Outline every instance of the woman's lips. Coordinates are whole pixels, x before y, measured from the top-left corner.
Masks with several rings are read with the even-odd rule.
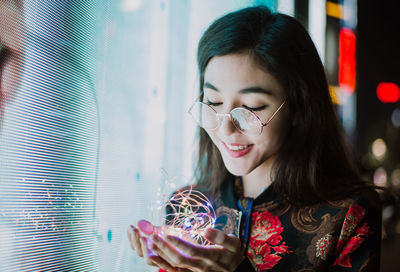
[[[237,158],[241,157],[245,155],[252,149],[254,145],[247,145],[248,146],[246,148],[238,150],[233,150],[228,147],[228,144],[224,143],[226,142],[222,142],[225,148],[229,155],[235,158]],[[246,145],[234,144],[229,144],[230,147],[231,146],[236,146],[234,147],[241,146],[246,146]]]

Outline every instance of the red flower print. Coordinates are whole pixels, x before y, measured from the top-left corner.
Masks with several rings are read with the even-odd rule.
[[[357,204],[353,204],[349,209],[346,215],[344,220],[344,224],[342,230],[343,235],[348,235],[352,233],[356,227],[361,221],[365,215],[366,214],[366,210],[359,205]]]
[[[369,226],[365,222],[361,227],[357,227],[366,213],[366,210],[360,206],[354,203],[349,209],[346,215],[336,248],[336,255],[338,256],[333,265],[334,266],[336,265],[344,267],[352,267],[351,263],[350,254],[359,248],[365,239],[366,236],[370,234],[371,231]]]
[[[351,206],[350,207],[345,217],[339,238],[337,244],[335,253],[338,254],[341,250],[345,243],[349,238],[350,236],[354,231],[357,226],[365,215],[366,214],[366,210],[359,205],[355,204]]]
[[[271,250],[270,246],[266,243],[263,243],[263,245],[261,245],[259,252],[259,254],[264,256],[269,255]]]
[[[370,227],[366,224],[368,223],[364,223],[364,225],[356,230],[356,233],[360,235],[368,235],[370,231]]]
[[[274,246],[278,245],[281,241],[282,240],[282,236],[281,236],[277,233],[276,233],[272,235],[267,239],[267,243]]]
[[[281,256],[274,254],[270,254],[272,255],[266,255],[263,260],[264,263],[257,265],[257,268],[261,271],[269,270],[270,269],[274,267],[282,258]]]
[[[364,240],[364,239],[357,236],[353,237],[352,237],[344,247],[338,258],[335,261],[333,265],[333,266],[338,265],[344,267],[352,267],[351,264],[351,262],[349,254],[355,251],[361,245]]]
[[[249,242],[249,249],[248,256],[255,264],[259,271],[265,271],[272,268],[282,259],[283,255],[292,252],[286,244],[285,242],[282,242],[282,236],[283,228],[278,217],[268,212],[264,212],[260,213],[256,212],[252,214],[252,224],[253,226]]]
[[[281,254],[289,252],[289,247],[285,245],[282,245],[278,246],[271,248],[277,253],[283,253]]]

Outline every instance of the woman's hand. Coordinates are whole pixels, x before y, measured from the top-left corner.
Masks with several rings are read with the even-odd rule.
[[[224,234],[223,232],[215,229],[207,229],[207,230],[204,236],[208,241],[216,245],[206,246],[201,246],[192,244],[181,239],[175,236],[167,236],[163,238],[154,233],[149,237],[148,244],[151,250],[156,254],[171,267],[176,268],[185,268],[195,272],[212,271],[232,272],[245,258],[241,252],[241,243],[239,239],[233,236]]]
[[[189,270],[183,269],[171,266],[169,263],[159,256],[155,254],[149,249],[148,244],[149,241],[148,238],[142,235],[141,232],[146,235],[151,235],[155,233],[158,227],[153,226],[150,222],[143,220],[139,220],[138,225],[139,229],[132,225],[128,228],[127,233],[131,248],[135,251],[138,256],[145,258],[147,264],[152,266],[156,266],[165,270],[169,272],[180,272],[191,271]]]

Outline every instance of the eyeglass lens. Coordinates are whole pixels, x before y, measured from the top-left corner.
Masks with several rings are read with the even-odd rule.
[[[231,113],[232,121],[236,128],[245,133],[254,134],[260,134],[262,126],[259,119],[250,111],[246,109],[242,108],[235,108]],[[202,127],[206,129],[215,129],[219,124],[219,119],[221,119],[221,116],[219,117],[214,109],[208,105],[200,102],[195,102],[189,111],[192,116],[197,123]]]

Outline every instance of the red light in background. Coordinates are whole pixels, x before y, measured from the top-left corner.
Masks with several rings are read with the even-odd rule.
[[[339,66],[339,87],[348,93],[353,93],[355,88],[356,68],[355,49],[356,51],[356,39],[355,35],[351,29],[347,28],[342,28],[339,33],[339,58],[338,62]]]
[[[400,88],[395,83],[389,82],[382,82],[378,84],[377,89],[377,96],[380,101],[384,103],[396,103],[400,98]]]

